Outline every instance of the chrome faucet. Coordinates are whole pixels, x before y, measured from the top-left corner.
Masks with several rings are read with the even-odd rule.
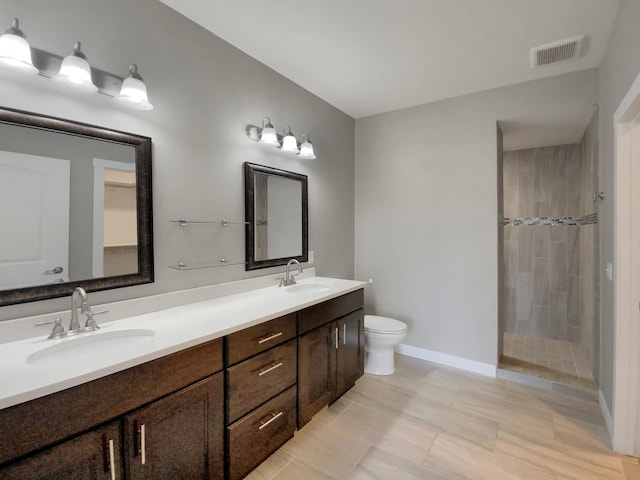
[[[89,303],[86,291],[81,287],[76,287],[72,293],[71,302],[71,316],[69,328],[66,332],[62,326],[62,320],[58,318],[54,320],[36,323],[37,326],[52,324],[54,325],[52,332],[48,338],[52,340],[85,332],[98,330],[99,328],[93,316],[105,313],[108,311],[93,312]],[[86,322],[84,328],[80,324],[79,313],[86,315]]]
[[[80,313],[85,314],[89,317],[90,309],[86,292],[82,287],[76,287],[72,293],[71,304],[71,318],[69,328],[66,335],[72,335],[81,332],[82,328],[79,321],[78,308],[80,308]]]
[[[292,263],[297,264],[298,268],[298,274],[302,274],[303,272],[302,266],[300,264],[297,259],[290,259],[286,266],[285,277],[281,279],[280,286],[286,286],[295,285],[296,283],[294,275],[289,269]]]

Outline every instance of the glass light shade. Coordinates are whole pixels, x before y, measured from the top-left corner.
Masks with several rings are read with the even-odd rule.
[[[83,93],[96,93],[99,89],[92,83],[90,66],[86,59],[76,54],[80,51],[78,46],[77,52],[74,48],[74,53],[64,58],[61,65],[59,73],[51,79],[53,82],[66,88]]]
[[[316,159],[314,152],[312,143],[307,139],[302,144],[300,148],[299,158],[312,159]]]
[[[297,141],[295,137],[292,133],[288,133],[290,134],[285,135],[283,139],[282,147],[282,151],[294,153],[299,153],[299,150],[297,145]]]
[[[269,124],[263,128],[261,134],[259,143],[274,146],[280,146],[277,136],[276,132],[274,128]]]
[[[7,33],[3,34],[0,38],[0,68],[24,75],[33,75],[39,71],[32,63],[30,46],[26,39],[18,34],[12,33],[13,28]],[[17,20],[13,20],[16,28],[16,33],[21,33],[17,28]]]
[[[131,76],[123,80],[120,94],[113,98],[119,104],[131,108],[141,110],[153,110],[153,105],[148,100],[146,86],[142,80]]]

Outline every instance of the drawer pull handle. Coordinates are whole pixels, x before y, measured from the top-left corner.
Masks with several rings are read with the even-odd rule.
[[[115,463],[114,443],[113,439],[109,439],[108,445],[109,451],[109,467],[111,480],[116,480]]]
[[[338,350],[339,346],[339,330],[337,326],[335,329],[335,349]]]
[[[145,424],[141,424],[140,429],[140,440],[141,460],[141,464],[144,465],[146,464],[146,431]]]
[[[258,376],[262,376],[282,366],[283,364],[283,362],[279,362],[271,365],[269,367],[261,369],[258,374]]]
[[[267,337],[264,337],[258,340],[257,344],[262,344],[269,341],[274,339],[284,334],[283,333],[282,331],[277,333],[268,335]]]
[[[259,430],[261,430],[266,427],[271,423],[281,416],[283,415],[283,411],[281,411],[276,414],[271,413],[271,418],[265,421],[260,421],[260,425],[258,429]]]
[[[343,325],[343,345],[346,345],[347,327],[347,325],[345,322]]]

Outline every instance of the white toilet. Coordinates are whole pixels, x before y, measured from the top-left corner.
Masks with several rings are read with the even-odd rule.
[[[389,375],[395,373],[394,352],[394,347],[398,344],[405,338],[407,331],[407,325],[399,320],[386,317],[370,315],[365,315],[364,320],[365,346],[366,355],[365,364],[365,372],[370,374],[379,375]]]

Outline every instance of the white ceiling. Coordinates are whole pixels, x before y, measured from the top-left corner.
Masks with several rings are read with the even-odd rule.
[[[354,118],[358,118],[471,93],[599,66],[617,14],[618,0],[234,0],[160,0],[167,5]],[[530,48],[578,35],[588,36],[582,55],[577,60],[536,69],[529,68]]]

